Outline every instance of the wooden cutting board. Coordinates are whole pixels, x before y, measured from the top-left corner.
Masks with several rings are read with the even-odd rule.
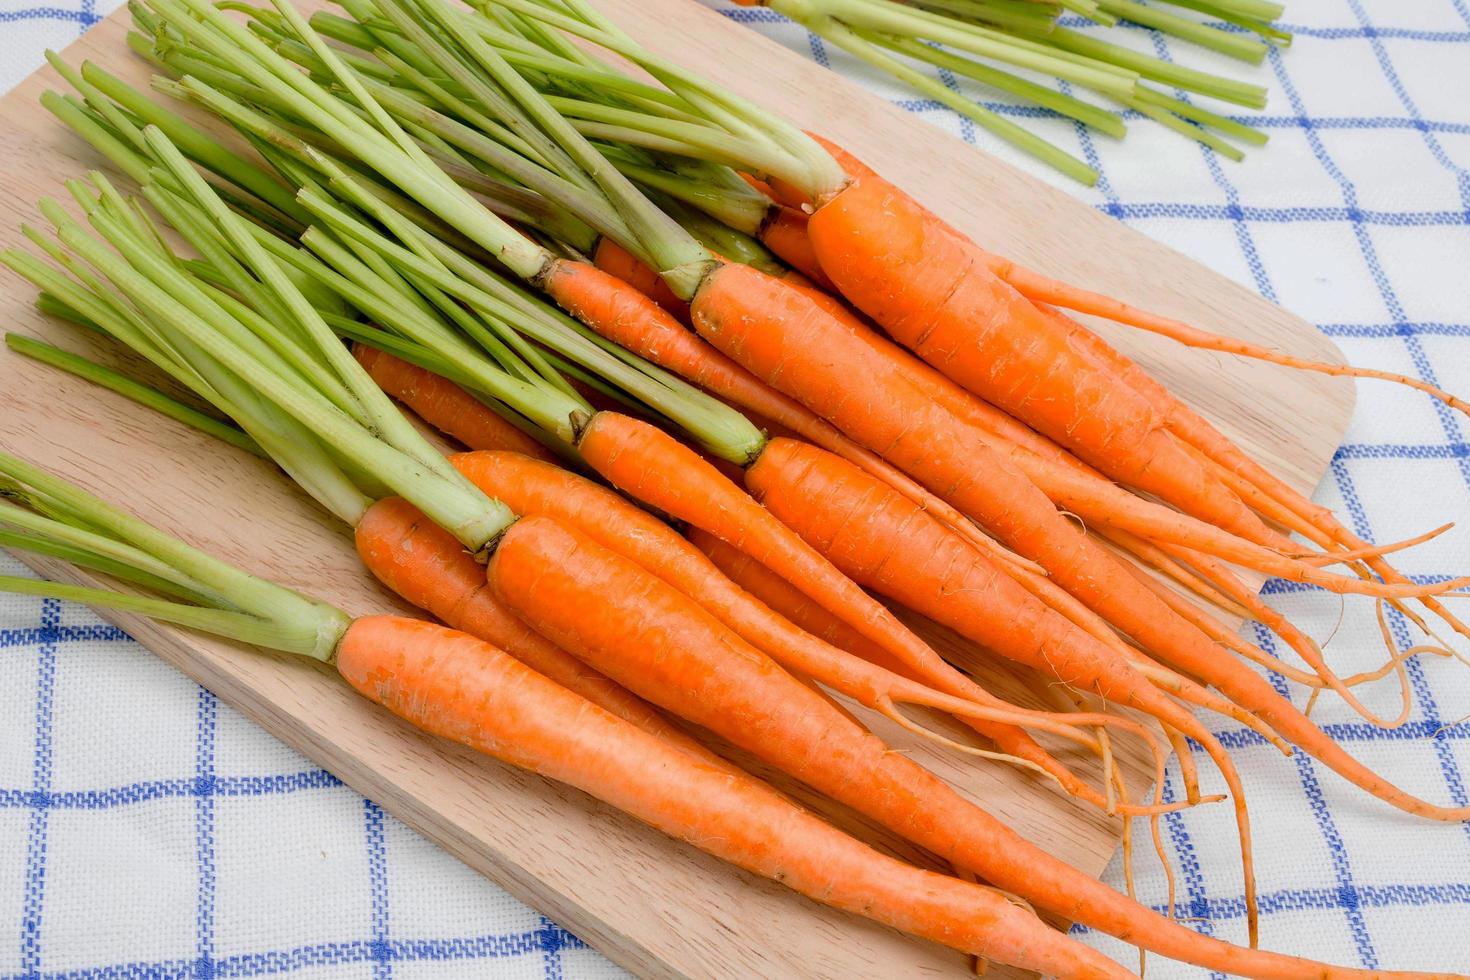
[[[637,973],[657,977],[792,976],[862,978],[966,975],[964,957],[813,904],[652,832],[582,795],[422,736],[352,694],[327,671],[125,616],[114,619],[163,658],[477,869]],[[844,144],[986,245],[1047,271],[1203,325],[1318,358],[1337,358],[1336,349],[1310,326],[1221,277],[1034,179],[973,150],[862,90],[688,0],[601,0],[638,39]],[[0,444],[249,570],[363,613],[399,608],[358,566],[348,534],[267,465],[7,351],[0,354]],[[1201,408],[1246,448],[1302,490],[1316,485],[1346,425],[1354,398],[1351,385],[1178,348],[1106,326],[1109,337]],[[1041,845],[1090,874],[1099,874],[1117,846],[1117,827],[1026,777],[919,745],[879,723],[877,728]],[[63,85],[47,68],[3,98],[5,132],[0,145],[0,246],[23,244],[19,222],[36,220],[35,201],[44,194],[65,198],[61,181],[101,162],[37,105],[42,90]],[[35,314],[32,288],[6,273],[0,283],[0,324],[106,360],[86,336]],[[125,48],[126,12],[120,10],[67,50],[70,63],[90,58],[142,86],[148,72]],[[1016,678],[942,631],[920,623],[935,642],[1009,697],[1033,701]],[[831,816],[871,841],[922,862],[926,858],[839,812]],[[89,583],[87,575],[36,559],[32,565],[57,579]],[[1125,760],[1133,787],[1150,781],[1137,756]],[[1222,809],[1221,833],[1233,832]]]

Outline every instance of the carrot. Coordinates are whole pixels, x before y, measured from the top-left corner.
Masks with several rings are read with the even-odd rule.
[[[1209,422],[1175,396],[1134,362],[1090,331],[1080,331],[1079,336],[1088,351],[1117,370],[1125,381],[1150,400],[1175,434],[1247,488],[1253,488],[1291,517],[1305,522],[1306,526],[1294,525],[1295,529],[1322,545],[1353,551],[1372,547],[1352,533],[1327,509],[1310,501],[1249,457]],[[1470,629],[1435,599],[1425,598],[1423,604],[1463,636],[1470,637]],[[1366,557],[1365,564],[1387,581],[1402,582],[1407,580],[1381,557]],[[1424,632],[1431,632],[1415,614],[1402,609]],[[1062,317],[1058,311],[1049,310],[1052,316]]]
[[[678,298],[657,273],[611,239],[604,237],[599,240],[593,255],[593,261],[597,268],[631,285],[651,298],[672,315],[683,322],[688,322],[688,304]]]
[[[652,706],[536,633],[496,600],[485,582],[484,568],[449,534],[428,520],[413,505],[399,498],[384,498],[368,509],[354,530],[357,549],[365,566],[387,587],[413,605],[428,612],[448,626],[500,648],[544,676],[616,716],[711,765],[726,765],[722,760],[678,728]]]
[[[1087,635],[1034,598],[987,559],[913,505],[841,459],[789,440],[774,440],[748,472],[748,482],[757,499],[856,582],[901,603],[997,653],[1045,673],[1067,685],[1091,691],[1116,704],[1141,710],[1200,743],[1219,767],[1235,799],[1246,877],[1247,906],[1254,916],[1255,898],[1248,817],[1238,774],[1222,744],[1188,712],[1160,692],[1122,656]]]
[[[774,201],[778,199],[775,191],[768,182],[746,172],[740,171],[736,175],[753,189]]]
[[[897,189],[876,177],[859,177],[813,214],[808,231],[821,264],[845,297],[881,325],[889,335],[975,394],[1070,448],[1085,461],[1258,544],[1272,541],[1267,528],[1236,496],[1223,486],[1168,433],[1147,401],[1067,344],[1065,335],[1020,294],[989,272],[975,254],[977,248],[942,226]]]
[[[896,673],[905,674],[909,669],[883,648],[831,613],[788,581],[751,556],[705,530],[693,528],[686,532],[687,539],[704,554],[727,577],[746,592],[778,613],[806,632],[833,646],[857,655]]]
[[[593,706],[486,643],[425,623],[388,617],[359,619],[339,646],[338,670],[353,688],[426,731],[584,791],[662,831],[744,869],[782,883],[815,900],[999,962],[1068,977],[1118,978],[1130,975],[1106,957],[1062,935],[992,891],[885,857],[778,795],[756,778],[703,764]]]
[[[1048,304],[1107,319],[1166,337],[1186,346],[1225,353],[1335,377],[1350,377],[1387,381],[1417,390],[1464,414],[1470,415],[1470,403],[1432,384],[1406,375],[1350,365],[1315,361],[1275,350],[1235,338],[1210,333],[1179,320],[1152,313],[1098,293],[1048,277],[1003,257],[986,252],[986,267],[1035,304]]]
[[[514,426],[456,384],[431,372],[364,344],[353,344],[353,353],[372,379],[388,394],[411,407],[414,412],[435,428],[472,449],[492,448],[509,449],[549,461],[555,458],[547,448]]]
[[[664,832],[815,899],[959,949],[1022,967],[1104,980],[1129,976],[1107,957],[1054,930],[995,890],[917,868],[873,850],[798,806],[765,783],[732,766],[696,756],[613,715],[481,639],[424,621],[381,615],[353,618],[338,608],[242,572],[8,454],[0,453],[0,471],[15,505],[0,509],[13,544],[101,569],[166,598],[0,576],[0,590],[79,601],[181,625],[334,666],[351,688],[424,731],[592,794]],[[514,556],[502,556],[498,566],[509,576],[536,577],[535,568],[518,567]],[[58,540],[74,542],[58,553]]]
[[[817,678],[874,709],[891,713],[886,701],[932,701],[932,690],[867,663],[817,640],[742,591],[720,573],[701,552],[667,526],[606,488],[550,465],[510,453],[476,452],[451,457],[453,465],[484,492],[493,493],[522,515],[550,516],[590,537],[689,595],[730,629],[793,671]],[[1066,791],[1095,802],[1101,798],[1014,724],[998,724],[975,715],[973,699],[968,706],[949,701],[944,709],[962,708],[957,714],[978,731],[995,741],[1004,753],[1056,778]],[[957,697],[974,698],[968,690]]]
[[[805,406],[777,391],[682,327],[649,296],[623,287],[628,284],[588,264],[562,261],[555,264],[544,276],[544,289],[568,312],[606,338],[676,374],[746,412],[773,423],[862,467],[926,508],[981,549],[1010,564],[1037,567],[999,547],[958,510],[884,461],[880,456],[852,441]]]
[[[958,677],[933,650],[898,621],[888,609],[867,595],[808,544],[692,451],[653,426],[613,413],[599,413],[582,432],[578,447],[584,460],[607,480],[642,501],[721,538],[781,574],[832,613],[939,689],[983,703],[994,703],[994,699],[972,682],[958,689]]]
[[[870,339],[858,342],[850,328],[798,291],[749,267],[725,265],[708,275],[694,304],[694,322],[701,335],[757,375],[830,418],[844,405],[868,414],[885,413],[893,425],[900,421],[889,405],[858,406],[854,400],[833,394],[827,399],[801,387],[816,380],[815,376],[793,381],[786,364],[767,356],[778,349],[804,361],[820,350],[829,360],[844,350],[846,377],[872,377],[872,385],[888,385],[901,403],[914,402],[913,411],[927,414],[947,433],[977,447],[965,449],[997,465],[1014,464],[1008,471],[1035,493],[1038,486],[1059,504],[1097,523],[1120,527],[1145,537],[1175,541],[1284,578],[1316,584],[1331,591],[1389,597],[1416,597],[1450,591],[1443,586],[1369,582],[1325,573],[1314,564],[1290,558],[1194,518],[1145,501],[1075,467],[1051,463],[960,421],[911,383],[903,370],[893,368],[888,348]],[[752,350],[747,342],[759,326],[766,327],[781,323],[781,329],[766,329],[758,339],[761,350]],[[830,363],[812,361],[813,367],[826,373],[829,385],[837,372]],[[887,454],[884,443],[858,437],[857,442]],[[946,482],[929,487],[942,498],[949,493]],[[757,370],[743,360],[755,356],[763,366]],[[904,428],[910,443],[923,437]],[[922,483],[928,483],[914,471],[897,464]],[[800,337],[781,336],[788,329]],[[855,434],[839,423],[849,437]]]
[[[1109,517],[1108,509],[1093,506],[1090,498],[1069,497],[1058,486],[1074,482],[1079,474],[1102,481],[1106,478],[1061,447],[975,397],[932,368],[882,339],[841,301],[803,281],[800,276],[787,276],[782,280],[801,291],[871,346],[884,352],[905,377],[953,414],[1003,441],[995,447],[1003,451],[1054,500],[1073,507],[1089,518]],[[1126,549],[1161,569],[1197,594],[1223,605],[1243,601],[1251,605],[1252,612],[1299,652],[1317,670],[1317,679],[1293,670],[1243,640],[1170,590],[1157,593],[1177,612],[1250,659],[1304,682],[1321,681],[1343,694],[1347,703],[1366,719],[1380,725],[1382,721],[1362,704],[1324,664],[1318,651],[1285,618],[1266,607],[1248,590],[1235,590],[1236,600],[1229,600],[1160,553],[1152,544],[1115,527],[1107,531],[1108,537],[1127,542]],[[1410,542],[1368,549],[1375,554],[1416,543],[1427,535]],[[1114,357],[1136,373],[1140,369],[1109,348]],[[1107,497],[1115,497],[1110,488],[1093,485]],[[1152,387],[1143,393],[1151,397],[1159,386],[1150,380]],[[1075,472],[1060,471],[1047,463],[1058,464]],[[1344,561],[1349,555],[1339,554],[1330,560]],[[1090,333],[1086,334],[1099,345],[1104,342]],[[1080,625],[1086,625],[1076,615],[1068,615]],[[1401,686],[1408,680],[1400,670]],[[1198,555],[1216,566],[1213,558]],[[1048,599],[1056,607],[1054,595]]]
[[[820,288],[831,289],[832,284],[819,262],[808,233],[808,216],[802,211],[779,205],[773,205],[762,224],[758,238],[782,260]]]
[[[951,415],[901,377],[885,369],[881,356],[865,345],[852,345],[847,329],[786,285],[739,266],[724,266],[706,279],[691,309],[699,333],[743,366],[824,414],[858,442],[880,448],[886,458],[973,517],[1009,548],[1044,565],[1053,581],[1181,672],[1205,678],[1241,707],[1363,789],[1402,809],[1443,820],[1465,820],[1470,810],[1438,807],[1406,795],[1353,759],[1252,670],[1221,654],[1209,637],[1175,613],[1110,554],[1058,513],[1048,499]],[[864,379],[857,389],[852,378]]]
[[[1091,331],[1080,329],[1071,331],[1071,340],[1123,373],[1134,389],[1148,399],[1174,435],[1200,450],[1229,472],[1243,476],[1296,516],[1309,522],[1315,534],[1308,533],[1320,544],[1330,543],[1352,551],[1370,546],[1343,527],[1329,511],[1308,501],[1248,457],[1203,419]],[[1042,297],[1037,276],[979,248],[911,199],[907,203],[945,236],[952,237],[979,263],[1012,276],[1033,289],[1033,297]],[[868,180],[871,187],[885,184],[873,170],[832,142],[808,132],[858,184]],[[1080,295],[1057,284],[1052,298],[1085,306],[1107,306],[1106,298]],[[1470,637],[1470,629],[1435,599],[1426,597],[1423,604],[1464,636]],[[1406,580],[1381,558],[1371,558],[1366,563],[1387,581],[1402,583]],[[1172,323],[1160,323],[1156,318],[1150,323],[1162,332],[1174,332],[1205,343],[1208,339]],[[1104,465],[1104,469],[1116,478],[1127,480],[1130,469]],[[1147,315],[1133,316],[1137,311],[1111,308],[1110,312],[1146,321]],[[1173,501],[1188,512],[1195,513],[1187,497]],[[1399,608],[1428,633],[1429,629],[1414,613]],[[1054,324],[1059,318],[1041,302],[1037,304],[1044,314],[1049,313]],[[1449,396],[1435,388],[1427,393],[1444,401]],[[1416,387],[1422,384],[1414,379],[1393,377]],[[1121,440],[1126,444],[1137,435]]]
[[[1322,978],[1369,975],[1262,951],[1236,947],[1195,933],[1133,902],[1045,853],[858,725],[722,625],[675,588],[589,538],[542,516],[519,520],[502,538],[487,572],[496,594],[539,630],[620,681],[691,722],[703,725],[793,776],[931,850],[952,864],[972,870],[1000,889],[1164,955],[1232,973],[1258,977]],[[604,606],[621,609],[620,615],[574,613]]]

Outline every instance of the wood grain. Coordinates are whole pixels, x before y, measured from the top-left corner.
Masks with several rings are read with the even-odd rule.
[[[422,736],[356,697],[325,670],[125,616],[115,620],[156,653],[520,898],[550,915],[635,973],[653,977],[789,976],[863,978],[964,976],[965,958],[855,918],[826,910],[653,833],[585,796]],[[956,140],[687,0],[605,0],[603,5],[645,43],[710,71],[718,80],[839,140],[990,247],[1080,283],[1108,289],[1133,302],[1311,356],[1336,357],[1335,349],[1309,326],[1225,279]],[[0,356],[0,444],[243,567],[362,613],[400,607],[359,568],[347,533],[267,465],[9,352]],[[1315,485],[1342,433],[1353,404],[1351,385],[1184,351],[1133,334],[1113,338],[1302,490]],[[1096,875],[1116,849],[1117,827],[1028,778],[937,751],[877,722],[875,727],[1060,858]],[[64,87],[46,68],[0,102],[8,126],[0,150],[0,245],[22,244],[19,222],[35,220],[35,200],[44,195],[65,196],[61,181],[101,162],[37,105],[41,90]],[[7,274],[0,287],[4,325],[105,360],[115,357],[84,336],[33,312],[31,287]],[[123,47],[126,13],[120,10],[67,51],[69,62],[90,58],[142,85],[148,73]],[[1019,680],[942,630],[920,624],[935,643],[970,664],[1002,694],[1028,698]],[[927,858],[831,807],[830,816],[877,845],[923,862]],[[57,563],[27,559],[45,574],[67,581],[93,580]],[[1133,786],[1148,782],[1139,757],[1126,759]]]

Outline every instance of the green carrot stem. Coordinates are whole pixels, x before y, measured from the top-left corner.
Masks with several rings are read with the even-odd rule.
[[[1078,63],[1016,37],[978,26],[964,24],[945,17],[885,0],[772,0],[771,7],[800,22],[824,23],[823,18],[839,22],[850,29],[859,29],[935,41],[968,53],[1051,75],[1100,91],[1120,95],[1131,94],[1134,82],[1132,78],[1101,68]]]
[[[1184,120],[1173,114],[1141,100],[1131,99],[1125,104],[1158,123],[1190,139],[1210,147],[1222,155],[1234,161],[1238,162],[1244,158],[1243,152],[1237,147],[1216,134]]]
[[[60,369],[112,391],[168,417],[197,429],[220,440],[258,456],[266,456],[258,444],[236,426],[226,424],[149,386],[80,356],[34,339],[13,333],[6,333],[6,345],[18,353]]]
[[[176,27],[216,55],[234,62],[244,76],[283,99],[300,115],[439,216],[491,252],[518,275],[528,279],[538,273],[548,259],[546,253],[483,208],[428,161],[417,160],[404,146],[382,135],[336,103],[333,98],[251,34],[212,9],[207,0],[152,0],[154,6],[183,20]],[[299,33],[311,31],[303,23],[294,26]],[[296,12],[286,3],[282,11]],[[371,102],[365,93],[358,98]]]
[[[232,608],[228,600],[163,560],[135,546],[108,536],[103,529],[85,526],[86,522],[73,518],[67,504],[47,493],[31,493],[25,487],[0,476],[0,496],[13,500],[13,504],[0,505],[0,525],[12,529],[9,533],[94,556],[168,583],[174,588],[214,604]]]
[[[402,333],[413,341],[434,351],[441,357],[459,365],[459,373],[472,378],[474,387],[514,406],[538,425],[564,439],[575,439],[575,420],[591,413],[580,398],[549,390],[490,366],[466,344],[421,310],[416,310],[400,301],[396,303],[375,298],[371,289],[359,289],[351,293],[351,301],[368,312],[380,323]],[[353,267],[353,260],[340,246],[314,229],[308,233],[310,247],[338,269]],[[372,277],[364,273],[365,267],[358,264],[358,279],[372,282]],[[344,282],[341,287],[345,291],[353,288]]]
[[[1265,145],[1270,138],[1265,132],[1199,106],[1167,95],[1141,85],[1134,98],[1138,101],[1162,109],[1205,126],[1215,129],[1226,135],[1253,145]]]
[[[1088,186],[1097,183],[1098,174],[1092,167],[1013,122],[968,99],[934,79],[886,54],[879,48],[835,20],[828,19],[812,28],[833,43],[862,60],[894,76],[915,89],[971,119],[979,125],[1060,172]]]
[[[1256,34],[1268,42],[1279,47],[1289,47],[1293,39],[1292,34],[1269,23],[1230,10],[1207,0],[1163,0],[1175,6],[1202,13]]]
[[[45,292],[40,292],[33,304],[37,311],[47,316],[65,321],[94,332],[105,333],[101,326],[68,305],[58,297]]]
[[[1028,33],[1044,33],[1053,26],[1060,11],[1060,5],[1022,0],[917,0],[913,5],[934,13],[956,16],[983,22],[996,27],[1020,29]]]
[[[1255,38],[1220,30],[1209,25],[1163,10],[1129,0],[1101,0],[1102,8],[1122,18],[1174,36],[1225,55],[1259,65],[1267,50],[1267,46]]]
[[[723,128],[742,132],[779,148],[786,154],[781,167],[767,172],[807,191],[814,200],[825,200],[845,186],[848,177],[835,160],[801,130],[759,106],[704,82],[678,64],[649,53],[581,0],[563,0],[563,7],[576,13],[577,17],[551,10],[535,0],[496,0],[496,6],[515,12],[563,32],[592,42],[638,65],[689,102],[702,115],[706,115]]]
[[[663,199],[656,195],[654,199],[690,233],[712,251],[733,262],[751,266],[778,278],[790,270],[753,236],[737,230],[698,210],[671,199]]]
[[[249,162],[237,153],[226,149],[208,134],[196,128],[181,116],[168,110],[149,97],[93,63],[83,62],[80,76],[100,92],[140,118],[143,122],[157,126],[186,154],[302,224],[305,217],[295,204],[291,191],[265,171]]]
[[[401,241],[413,241],[416,248],[426,249],[430,258],[385,237],[314,192],[303,192],[298,199],[338,235],[355,238],[382,251],[393,264],[420,276],[464,302],[494,318],[517,324],[530,338],[610,380],[682,426],[713,451],[734,462],[752,459],[764,442],[758,430],[741,415],[654,366],[637,359],[597,337],[580,324],[493,275],[450,248],[411,227],[394,229]],[[390,214],[374,216],[392,221]]]
[[[332,661],[336,646],[350,624],[345,614],[338,612],[340,620],[327,626],[328,615],[324,612],[316,622],[293,623],[273,621],[246,614],[213,609],[99,589],[12,576],[0,576],[0,592],[39,596],[127,613],[131,613],[274,650],[306,656],[326,662]]]
[[[561,145],[539,129],[535,121],[519,110],[508,96],[496,87],[500,79],[486,79],[474,66],[474,62],[451,49],[432,34],[425,23],[397,2],[383,2],[375,5],[421,55],[441,73],[460,85],[491,117],[507,128],[534,151],[535,156],[560,177],[574,182],[585,181],[582,171]],[[358,4],[348,8],[355,15],[365,4]]]
[[[660,191],[709,215],[726,225],[750,235],[758,234],[771,208],[771,202],[747,187],[748,194],[711,185],[707,182],[683,176],[662,168],[642,165],[621,154],[611,157],[620,170],[643,187]]]
[[[1085,101],[929,44],[889,35],[863,34],[866,39],[906,55],[974,80],[995,89],[1018,97],[1089,126],[1110,136],[1121,138],[1126,134],[1126,125],[1119,115]]]
[[[657,267],[677,292],[681,284],[690,295],[715,262],[704,248],[687,236],[678,225],[653,206],[528,83],[480,35],[468,16],[438,0],[419,0],[418,9],[455,37],[465,52],[489,74],[534,121],[595,182],[644,246],[657,258]],[[379,0],[385,11],[401,6],[406,0]]]
[[[1285,10],[1284,5],[1273,0],[1208,0],[1208,6],[1216,11],[1267,22],[1273,21],[1281,17]],[[1194,9],[1191,3],[1186,0],[1161,0],[1161,2]]]
[[[99,527],[118,540],[167,565],[175,574],[186,575],[212,593],[229,596],[230,602],[246,614],[214,610],[226,618],[218,621],[245,626],[245,619],[274,624],[292,644],[280,648],[317,656],[330,653],[348,623],[345,614],[325,604],[247,574],[205,554],[12,455],[0,451],[0,476],[45,495],[87,526]],[[67,595],[50,593],[59,598],[82,598],[77,592]],[[37,584],[30,579],[21,579],[27,589]],[[133,606],[134,611],[144,611],[141,606]]]
[[[626,222],[602,198],[578,185],[531,163],[494,139],[428,107],[416,105],[390,89],[373,91],[385,108],[403,118],[419,123],[460,149],[483,161],[574,214],[598,232],[615,237],[630,235]]]
[[[190,339],[218,363],[228,365],[254,389],[322,438],[324,442],[413,502],[476,553],[494,541],[515,518],[505,505],[487,499],[466,482],[443,478],[420,460],[432,447],[411,456],[376,439],[313,390],[302,389],[263,368],[219,328],[230,318],[179,272],[134,247],[99,215],[98,224],[112,233],[108,237],[128,255],[125,259],[105,248],[74,224],[60,229],[61,240],[107,276],[120,290],[175,332]],[[197,309],[215,310],[202,324]],[[180,295],[192,301],[193,308],[179,299]]]
[[[574,124],[581,121],[598,123],[608,126],[628,128],[682,142],[723,156],[722,163],[741,162],[761,172],[770,172],[781,163],[776,155],[762,152],[762,148],[709,126],[669,119],[654,115],[560,96],[546,96],[547,103]]]
[[[14,551],[25,551],[93,570],[152,591],[197,604],[208,601],[207,597],[172,582],[93,552],[56,542],[41,535],[0,529],[0,546]]]
[[[1059,27],[1048,36],[1047,43],[1060,49],[1136,71],[1142,77],[1255,109],[1263,108],[1266,103],[1266,90],[1258,85],[1226,78],[1175,64],[1087,35]]]

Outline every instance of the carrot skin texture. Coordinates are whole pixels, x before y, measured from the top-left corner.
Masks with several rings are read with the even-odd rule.
[[[1169,664],[1188,674],[1208,677],[1222,693],[1362,789],[1409,812],[1447,821],[1470,819],[1470,808],[1444,808],[1407,796],[1348,754],[1252,669],[1224,654],[1207,635],[1177,615],[1107,552],[1059,514],[1044,494],[926,395],[893,371],[873,349],[852,343],[847,330],[809,300],[768,276],[742,266],[722,266],[707,278],[691,308],[700,334],[752,373],[825,415],[856,441],[882,453],[891,462],[974,518],[1011,549],[1046,566],[1052,580]]]
[[[681,592],[617,554],[547,517],[523,518],[505,534],[487,571],[497,595],[528,622],[632,689],[687,720],[707,727],[788,773],[991,882],[1038,905],[1171,957],[1241,975],[1283,980],[1382,976],[1235,946],[1203,936],[1152,912],[1041,851],[923,768],[887,746],[722,625]],[[567,615],[596,604],[606,607],[598,615]]]
[[[652,706],[534,631],[495,598],[485,581],[484,569],[453,536],[436,525],[411,504],[400,498],[385,498],[368,509],[354,531],[357,550],[366,567],[389,589],[452,628],[496,646],[544,676],[620,718],[709,763],[722,766],[724,761],[687,735]]]
[[[821,289],[831,290],[833,285],[820,263],[811,242],[808,230],[809,216],[801,210],[774,204],[763,223],[758,237],[774,254]]]
[[[813,674],[825,665],[842,672],[849,692],[870,690],[876,681],[857,664],[847,664],[839,653],[777,614],[725,577],[700,551],[666,525],[607,488],[544,463],[509,453],[477,452],[451,457],[451,461],[470,481],[524,516],[549,516],[641,567],[690,597],[747,642],[796,671],[809,664]],[[1005,753],[1028,760],[1055,776],[1069,792],[1085,795],[1089,788],[1021,728],[977,719],[970,725],[996,742]]]
[[[680,299],[656,272],[611,239],[604,237],[599,240],[593,255],[593,263],[599,269],[630,285],[651,299],[681,322],[688,322],[688,303]]]
[[[585,461],[606,479],[634,497],[716,535],[771,567],[896,657],[912,662],[937,656],[884,607],[872,599],[738,487],[701,460],[698,455],[655,427],[615,413],[599,413],[582,433],[578,446]]]
[[[908,669],[885,650],[833,615],[782,577],[752,557],[704,530],[695,528],[685,533],[688,540],[698,548],[732,581],[751,595],[818,639],[898,673],[905,673]]]
[[[337,666],[344,679],[360,693],[426,731],[581,790],[666,833],[753,873],[778,881],[819,902],[872,918],[910,933],[1006,963],[1058,975],[1113,980],[1131,975],[1101,955],[1062,935],[993,892],[886,857],[783,798],[754,777],[704,764],[600,709],[484,641],[428,623],[394,617],[370,617],[356,621],[339,646]]]
[[[456,384],[427,370],[364,344],[353,344],[353,353],[376,384],[386,393],[404,404],[431,426],[471,449],[500,449],[514,451],[550,461],[556,459],[550,450],[500,416]]]
[[[1092,691],[1112,703],[1140,710],[1201,743],[1220,767],[1236,801],[1247,882],[1253,881],[1251,835],[1239,777],[1222,744],[1188,711],[1156,688],[1118,652],[1094,639],[1040,601],[977,550],[913,504],[846,461],[790,440],[774,440],[747,473],[752,492],[777,516],[857,582],[947,626],[1000,655],[1040,671],[1071,687]],[[1254,888],[1247,888],[1248,904],[1254,910]]]
[[[1227,488],[1221,485],[1175,441],[1146,401],[1075,348],[1043,313],[986,268],[974,244],[953,232],[893,186],[873,175],[857,178],[813,215],[808,228],[818,258],[842,294],[898,341],[970,391],[1076,452],[1083,460],[1201,516],[1209,522],[1257,543],[1270,542],[1269,529]]]

